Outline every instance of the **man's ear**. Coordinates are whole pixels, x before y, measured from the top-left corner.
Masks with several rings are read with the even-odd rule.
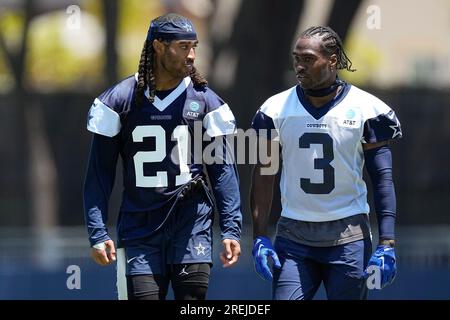
[[[159,55],[161,55],[163,52],[164,48],[164,44],[160,41],[156,39],[154,39],[152,44],[154,51]]]
[[[337,62],[338,58],[337,60],[337,56],[336,54],[332,54],[329,59],[330,63],[330,68],[332,69],[336,69]]]

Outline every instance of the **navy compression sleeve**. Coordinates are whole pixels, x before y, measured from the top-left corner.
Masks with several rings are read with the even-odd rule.
[[[395,239],[396,200],[395,191],[392,173],[392,157],[391,152],[388,146],[385,145],[380,147],[364,151],[365,160],[365,164],[373,185],[374,201],[375,210],[377,214],[379,237],[381,239]]]
[[[216,203],[217,209],[219,213],[219,222],[221,230],[221,239],[231,239],[240,241],[242,222],[242,218],[240,196],[238,174],[236,166],[234,162],[234,154],[227,142],[225,137],[220,137],[224,143],[224,154],[220,162],[223,163],[214,163],[206,166]],[[228,153],[232,156],[233,160],[227,159],[226,155]],[[216,137],[215,139],[220,139]]]
[[[108,202],[114,185],[116,169],[116,165],[119,153],[119,147],[118,138],[111,138],[94,134],[92,140],[87,171],[83,189],[83,194],[85,217],[89,235],[89,242],[93,245],[110,239],[107,232],[106,224],[108,217]]]

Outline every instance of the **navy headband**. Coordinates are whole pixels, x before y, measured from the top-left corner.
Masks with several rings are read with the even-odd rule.
[[[153,20],[148,31],[147,36],[147,40],[152,41],[156,39],[160,39],[169,41],[174,40],[197,40],[197,35],[194,27],[192,23],[189,19],[179,16],[178,15],[179,19],[168,19],[165,21],[157,21],[158,19]]]

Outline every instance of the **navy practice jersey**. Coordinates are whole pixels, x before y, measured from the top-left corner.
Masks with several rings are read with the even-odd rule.
[[[340,93],[332,100],[321,108],[316,108],[309,103],[299,85],[270,98],[263,104],[253,119],[252,127],[257,130],[261,129],[272,130],[268,138],[280,140],[283,163],[280,184],[282,207],[282,216],[296,220],[316,222],[338,220],[352,215],[369,212],[367,201],[367,189],[363,177],[364,154],[362,144],[380,142],[402,137],[400,124],[393,110],[378,98],[354,86],[345,84]]]
[[[198,89],[194,87],[190,77],[184,78],[178,86],[162,99],[155,95],[155,100],[152,104],[145,98],[141,106],[137,106],[134,101],[134,93],[137,84],[136,76],[131,76],[106,91],[96,98],[89,112],[87,128],[94,134],[84,192],[85,210],[91,245],[108,239],[105,225],[108,213],[108,201],[113,186],[117,160],[120,154],[123,168],[123,195],[120,213],[167,211],[176,196],[185,184],[203,174],[206,169],[210,178],[220,217],[223,238],[239,240],[241,219],[239,191],[236,169],[234,163],[203,165],[202,154],[205,144],[202,140],[203,135],[217,139],[236,132],[235,119],[228,105],[209,88]],[[155,218],[148,230],[149,234],[160,226],[167,212],[160,212],[161,218]],[[119,233],[119,238],[127,236]]]

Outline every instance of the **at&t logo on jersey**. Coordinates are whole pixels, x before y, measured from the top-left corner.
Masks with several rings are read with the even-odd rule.
[[[199,103],[198,103],[194,101],[193,100],[190,104],[190,110],[194,111],[194,112],[198,111],[200,107]]]
[[[187,116],[195,118],[198,118],[200,114],[200,105],[199,103],[195,101],[191,101],[189,104],[188,109],[189,109],[186,113]]]
[[[356,119],[355,120],[356,115],[355,111],[353,109],[349,109],[345,114],[345,118],[343,119],[339,119],[339,125],[345,127],[353,128],[357,128],[358,127],[358,123]]]

